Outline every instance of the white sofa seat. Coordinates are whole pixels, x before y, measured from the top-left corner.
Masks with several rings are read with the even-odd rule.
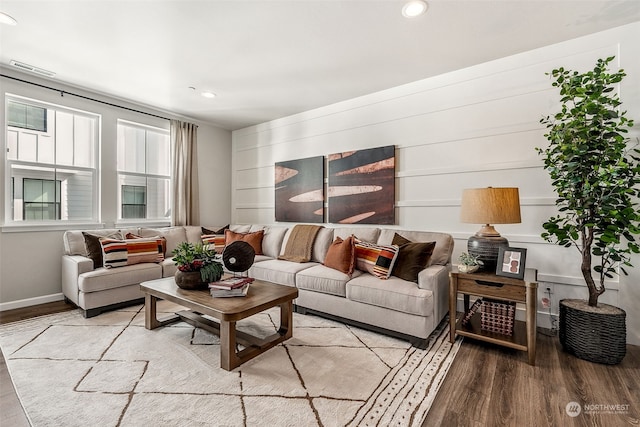
[[[351,277],[340,271],[321,265],[317,265],[310,268],[303,270],[296,275],[296,285],[299,289],[303,289],[318,292],[345,297],[347,282],[363,273],[356,269]]]
[[[418,288],[415,283],[392,276],[385,280],[381,280],[369,274],[366,273],[349,281],[346,285],[346,297],[350,300],[386,308],[405,313],[423,316],[431,316],[433,312],[433,292]]]
[[[311,267],[318,265],[319,264],[311,262],[307,263],[299,263],[288,261],[275,259],[265,260],[266,261],[255,262],[249,270],[249,276],[256,279],[289,286],[296,286],[296,275],[300,272]]]
[[[80,274],[78,278],[78,289],[82,292],[87,293],[96,292],[131,285],[136,285],[144,281],[162,278],[162,268],[159,264],[149,263],[143,263],[141,264],[132,265],[116,268],[109,268],[101,267],[92,271]]]

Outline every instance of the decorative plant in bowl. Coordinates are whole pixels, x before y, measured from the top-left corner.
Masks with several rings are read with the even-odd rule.
[[[482,261],[477,257],[468,253],[462,252],[458,259],[459,263],[458,266],[458,270],[463,273],[472,273],[476,271],[483,265],[483,261]]]
[[[216,281],[222,277],[223,269],[221,262],[215,258],[216,252],[207,248],[201,244],[195,244],[188,242],[181,242],[173,252],[173,258],[178,270],[175,275],[176,284],[183,289],[204,289],[208,287],[208,283]]]

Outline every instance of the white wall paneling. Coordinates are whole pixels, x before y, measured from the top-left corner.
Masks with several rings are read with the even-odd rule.
[[[513,246],[528,248],[527,265],[538,269],[541,276],[554,288],[552,313],[557,313],[557,296],[586,297],[586,289],[582,284],[577,251],[549,244],[541,240],[542,223],[556,212],[554,191],[535,148],[548,145],[539,119],[557,110],[559,97],[546,73],[557,67],[585,70],[593,68],[596,58],[617,55],[617,67],[625,68],[630,75],[621,87],[622,99],[632,118],[640,119],[639,75],[640,22],[486,63],[265,123],[233,132],[233,221],[243,223],[274,223],[273,166],[275,162],[345,151],[392,145],[396,145],[396,227],[451,232],[456,239],[454,258],[466,247],[466,238],[480,226],[459,223],[460,194],[464,188],[490,186],[516,186],[521,190],[522,224],[500,225],[496,228],[510,240]],[[622,306],[627,296],[633,296],[636,305],[640,303],[640,286],[624,286],[632,277],[612,280],[613,287],[602,300]],[[640,317],[628,311],[629,342],[640,344]],[[633,272],[640,284],[640,257]]]

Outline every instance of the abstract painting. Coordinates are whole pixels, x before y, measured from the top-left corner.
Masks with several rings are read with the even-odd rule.
[[[395,224],[395,145],[377,148],[338,153],[328,156],[328,206],[330,223],[353,224],[357,223],[368,224]]]
[[[275,213],[276,221],[291,222],[324,223],[324,156],[315,157],[275,163]]]

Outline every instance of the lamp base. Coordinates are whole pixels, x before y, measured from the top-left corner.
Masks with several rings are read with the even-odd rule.
[[[469,237],[467,247],[469,254],[474,256],[483,262],[481,269],[483,271],[495,272],[497,264],[499,248],[509,246],[508,240],[501,236],[482,236],[474,235]]]

